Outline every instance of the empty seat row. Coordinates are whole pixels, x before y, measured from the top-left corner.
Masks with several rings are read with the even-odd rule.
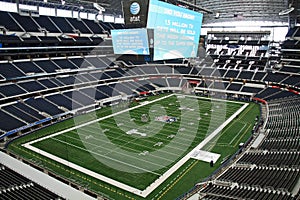
[[[7,167],[2,165],[0,165],[0,198],[4,200],[17,199],[17,200],[28,199],[63,199],[54,193],[33,182],[27,178],[19,174]]]
[[[0,26],[6,27],[5,28],[10,31],[25,32],[41,32],[43,29],[51,33],[77,33],[78,30],[80,33],[89,34],[105,34],[109,33],[111,29],[117,29],[125,27],[121,24],[115,25],[110,23],[101,21],[97,22],[91,20],[60,17],[44,16],[33,17],[20,15],[17,13],[10,12],[6,12],[0,11],[0,18],[5,20],[1,20]]]
[[[282,200],[295,200],[296,198],[289,194],[275,192],[265,189],[261,189],[261,188],[237,186],[233,187],[224,186],[218,185],[210,184],[204,188],[201,192],[201,195],[205,196],[204,197],[203,199],[221,199],[217,197],[223,197],[229,199],[263,199]]]
[[[32,62],[28,61],[26,62],[0,63],[0,74],[3,79],[13,79],[31,76],[45,75],[48,73],[56,73],[63,72],[63,70],[72,70],[76,71],[85,69],[87,70],[91,67],[95,69],[104,69],[108,67],[108,62],[106,58],[92,57],[87,57],[85,58],[77,58],[63,59],[41,60],[36,60]]]
[[[274,166],[287,166],[291,167],[300,165],[300,152],[295,151],[297,152],[276,151],[272,151],[270,152],[249,152],[242,156],[238,163],[242,163],[259,165]]]
[[[300,176],[300,172],[299,169],[273,168],[263,167],[247,168],[231,167],[223,174],[217,180],[223,180],[232,182],[236,182],[240,184],[247,184],[253,186],[258,185],[263,188],[266,187],[272,187],[275,189],[285,188],[287,191],[292,192],[293,188],[297,183]]]

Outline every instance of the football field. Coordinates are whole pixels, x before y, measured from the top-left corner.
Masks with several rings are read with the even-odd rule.
[[[113,106],[110,113],[104,115],[100,112],[93,112],[93,118],[84,123],[75,122],[75,126],[27,142],[21,146],[41,155],[101,181],[112,185],[118,188],[142,197],[146,197],[190,159],[192,154],[199,150],[209,151],[216,143],[217,139],[221,137],[222,130],[242,113],[249,103],[210,99],[201,97],[175,94],[169,94],[160,96],[153,96],[139,102],[122,102]],[[240,135],[253,124],[238,122],[239,133],[231,136],[229,144],[237,143],[240,139]]]

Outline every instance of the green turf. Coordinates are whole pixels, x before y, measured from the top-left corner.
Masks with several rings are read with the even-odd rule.
[[[91,170],[140,189],[144,189],[159,176],[158,175],[146,172],[142,173],[132,173],[120,171],[112,168],[102,163],[97,160],[97,154],[107,153],[108,150],[101,143],[103,138],[98,136],[99,132],[99,126],[103,130],[107,130],[101,135],[105,135],[114,145],[123,150],[134,153],[139,153],[146,150],[152,152],[169,145],[172,141],[172,138],[167,138],[168,135],[178,132],[179,124],[182,123],[182,116],[186,118],[200,116],[201,120],[199,122],[196,136],[192,142],[187,148],[184,155],[201,142],[207,134],[216,129],[219,125],[223,123],[225,118],[219,117],[224,111],[222,106],[226,105],[226,111],[225,115],[227,119],[243,105],[229,102],[225,103],[212,102],[208,100],[197,100],[200,110],[197,115],[184,111],[178,110],[179,104],[178,100],[175,96],[129,111],[127,116],[118,115],[122,121],[129,122],[128,116],[135,119],[134,123],[135,127],[131,127],[126,123],[121,125],[112,117],[92,124],[84,127],[79,131],[71,131],[33,144],[39,148]],[[259,112],[258,108],[256,104],[250,104],[246,110],[233,122],[227,126],[219,136],[205,147],[208,150],[218,153],[222,155],[215,167],[210,168],[207,163],[191,160],[183,166],[163,184],[154,191],[147,199],[155,198],[170,199],[175,198],[192,187],[194,183],[198,181],[212,173],[220,163],[223,158],[227,157],[235,152],[239,143],[244,141],[248,138],[256,116]],[[92,190],[106,194],[115,199],[125,198],[124,194],[130,198],[143,199],[134,195],[114,187],[62,165],[41,156],[19,146],[19,144],[30,141],[39,137],[49,134],[74,126],[73,120],[69,120],[41,130],[36,133],[23,138],[10,145],[10,149],[17,153],[41,163],[50,170],[62,175],[74,179],[77,183],[85,184]],[[179,117],[178,122],[170,124],[166,124],[154,121],[155,113],[148,112],[154,109],[159,110],[160,105],[166,107],[162,112],[170,116]],[[150,137],[142,137],[127,135],[125,132],[133,128],[137,128],[146,133]],[[80,116],[76,119],[76,123],[83,123],[93,119],[92,113],[88,115]],[[97,111],[97,117],[102,117],[112,113],[108,107]],[[172,163],[155,171],[155,173],[162,174],[178,160],[179,158]],[[94,149],[93,152],[86,149],[82,141],[85,140],[85,136],[93,136],[86,139],[85,143],[89,142]],[[151,120],[143,123],[140,119],[143,113],[148,113]],[[115,152],[111,151],[108,155],[113,156],[118,160],[127,155],[119,155]],[[156,164],[160,164],[167,158],[169,153],[165,152]],[[159,147],[152,147],[155,143],[163,141],[163,145]],[[130,160],[133,162],[141,162],[140,158]],[[149,97],[148,100],[150,101],[159,97]],[[136,106],[140,103],[132,103],[130,107]],[[177,144],[179,148],[185,148],[184,145]],[[178,174],[185,174],[181,178],[177,178]],[[185,126],[187,132],[190,130],[188,125]],[[157,127],[162,127],[158,130],[153,132]],[[211,110],[214,109],[213,117]],[[187,172],[186,166],[190,167]],[[185,183],[179,187],[180,183]],[[213,123],[209,122],[213,119]]]

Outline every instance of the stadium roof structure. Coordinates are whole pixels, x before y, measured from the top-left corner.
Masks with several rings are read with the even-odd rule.
[[[280,11],[286,8],[285,1],[283,0],[271,0],[273,1],[265,0],[252,0],[248,1],[229,0],[225,1],[215,0],[202,0],[201,4],[213,10],[214,14],[206,16],[204,23],[208,23],[224,21],[236,21],[240,20],[263,21],[287,21],[285,17],[280,17],[278,14]],[[200,4],[200,1],[196,2]],[[217,12],[219,16],[216,16]]]
[[[300,21],[300,3],[296,0],[225,0],[227,1],[219,0],[161,0],[172,4],[185,7],[189,9],[204,13],[204,18],[203,25],[226,22],[247,21],[259,21],[274,22],[296,24]],[[122,16],[122,0],[47,0],[43,1],[33,0],[19,0],[19,3],[28,4],[30,5],[35,4],[41,5],[41,4],[57,6],[73,10],[77,10],[79,9],[91,12],[99,12],[93,5],[93,3],[97,3],[101,7],[105,9],[105,13],[117,16]],[[286,10],[290,10],[291,12],[284,14]],[[15,2],[15,0],[10,1]]]
[[[299,5],[298,1],[290,0],[225,0],[187,0],[191,3],[195,3],[193,4],[200,6],[212,11],[214,13],[205,15],[203,24],[207,24],[223,22],[242,21],[267,21],[289,23],[288,16],[290,15],[279,15],[280,12],[287,9],[291,6],[295,6],[297,8],[291,14],[297,15],[299,18]]]
[[[121,0],[46,0],[42,1],[36,0],[18,0],[20,1],[12,0],[8,0],[8,2],[14,2],[22,4],[32,5],[36,5],[50,7],[54,7],[63,9],[87,11],[88,12],[97,13],[99,10],[96,9],[93,4],[96,3],[101,7],[105,9],[105,13],[107,14],[116,15],[122,15],[122,9]]]

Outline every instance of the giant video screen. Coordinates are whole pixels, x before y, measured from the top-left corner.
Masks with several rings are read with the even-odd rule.
[[[141,55],[150,55],[149,48],[147,29],[143,28],[138,28],[136,29],[123,29],[111,30],[112,41],[114,53],[117,54]]]
[[[170,59],[183,58],[196,57],[197,54],[203,15],[200,13],[177,6],[160,1],[156,0],[150,0],[148,12],[147,28],[154,29],[154,53],[153,60],[163,60]]]

